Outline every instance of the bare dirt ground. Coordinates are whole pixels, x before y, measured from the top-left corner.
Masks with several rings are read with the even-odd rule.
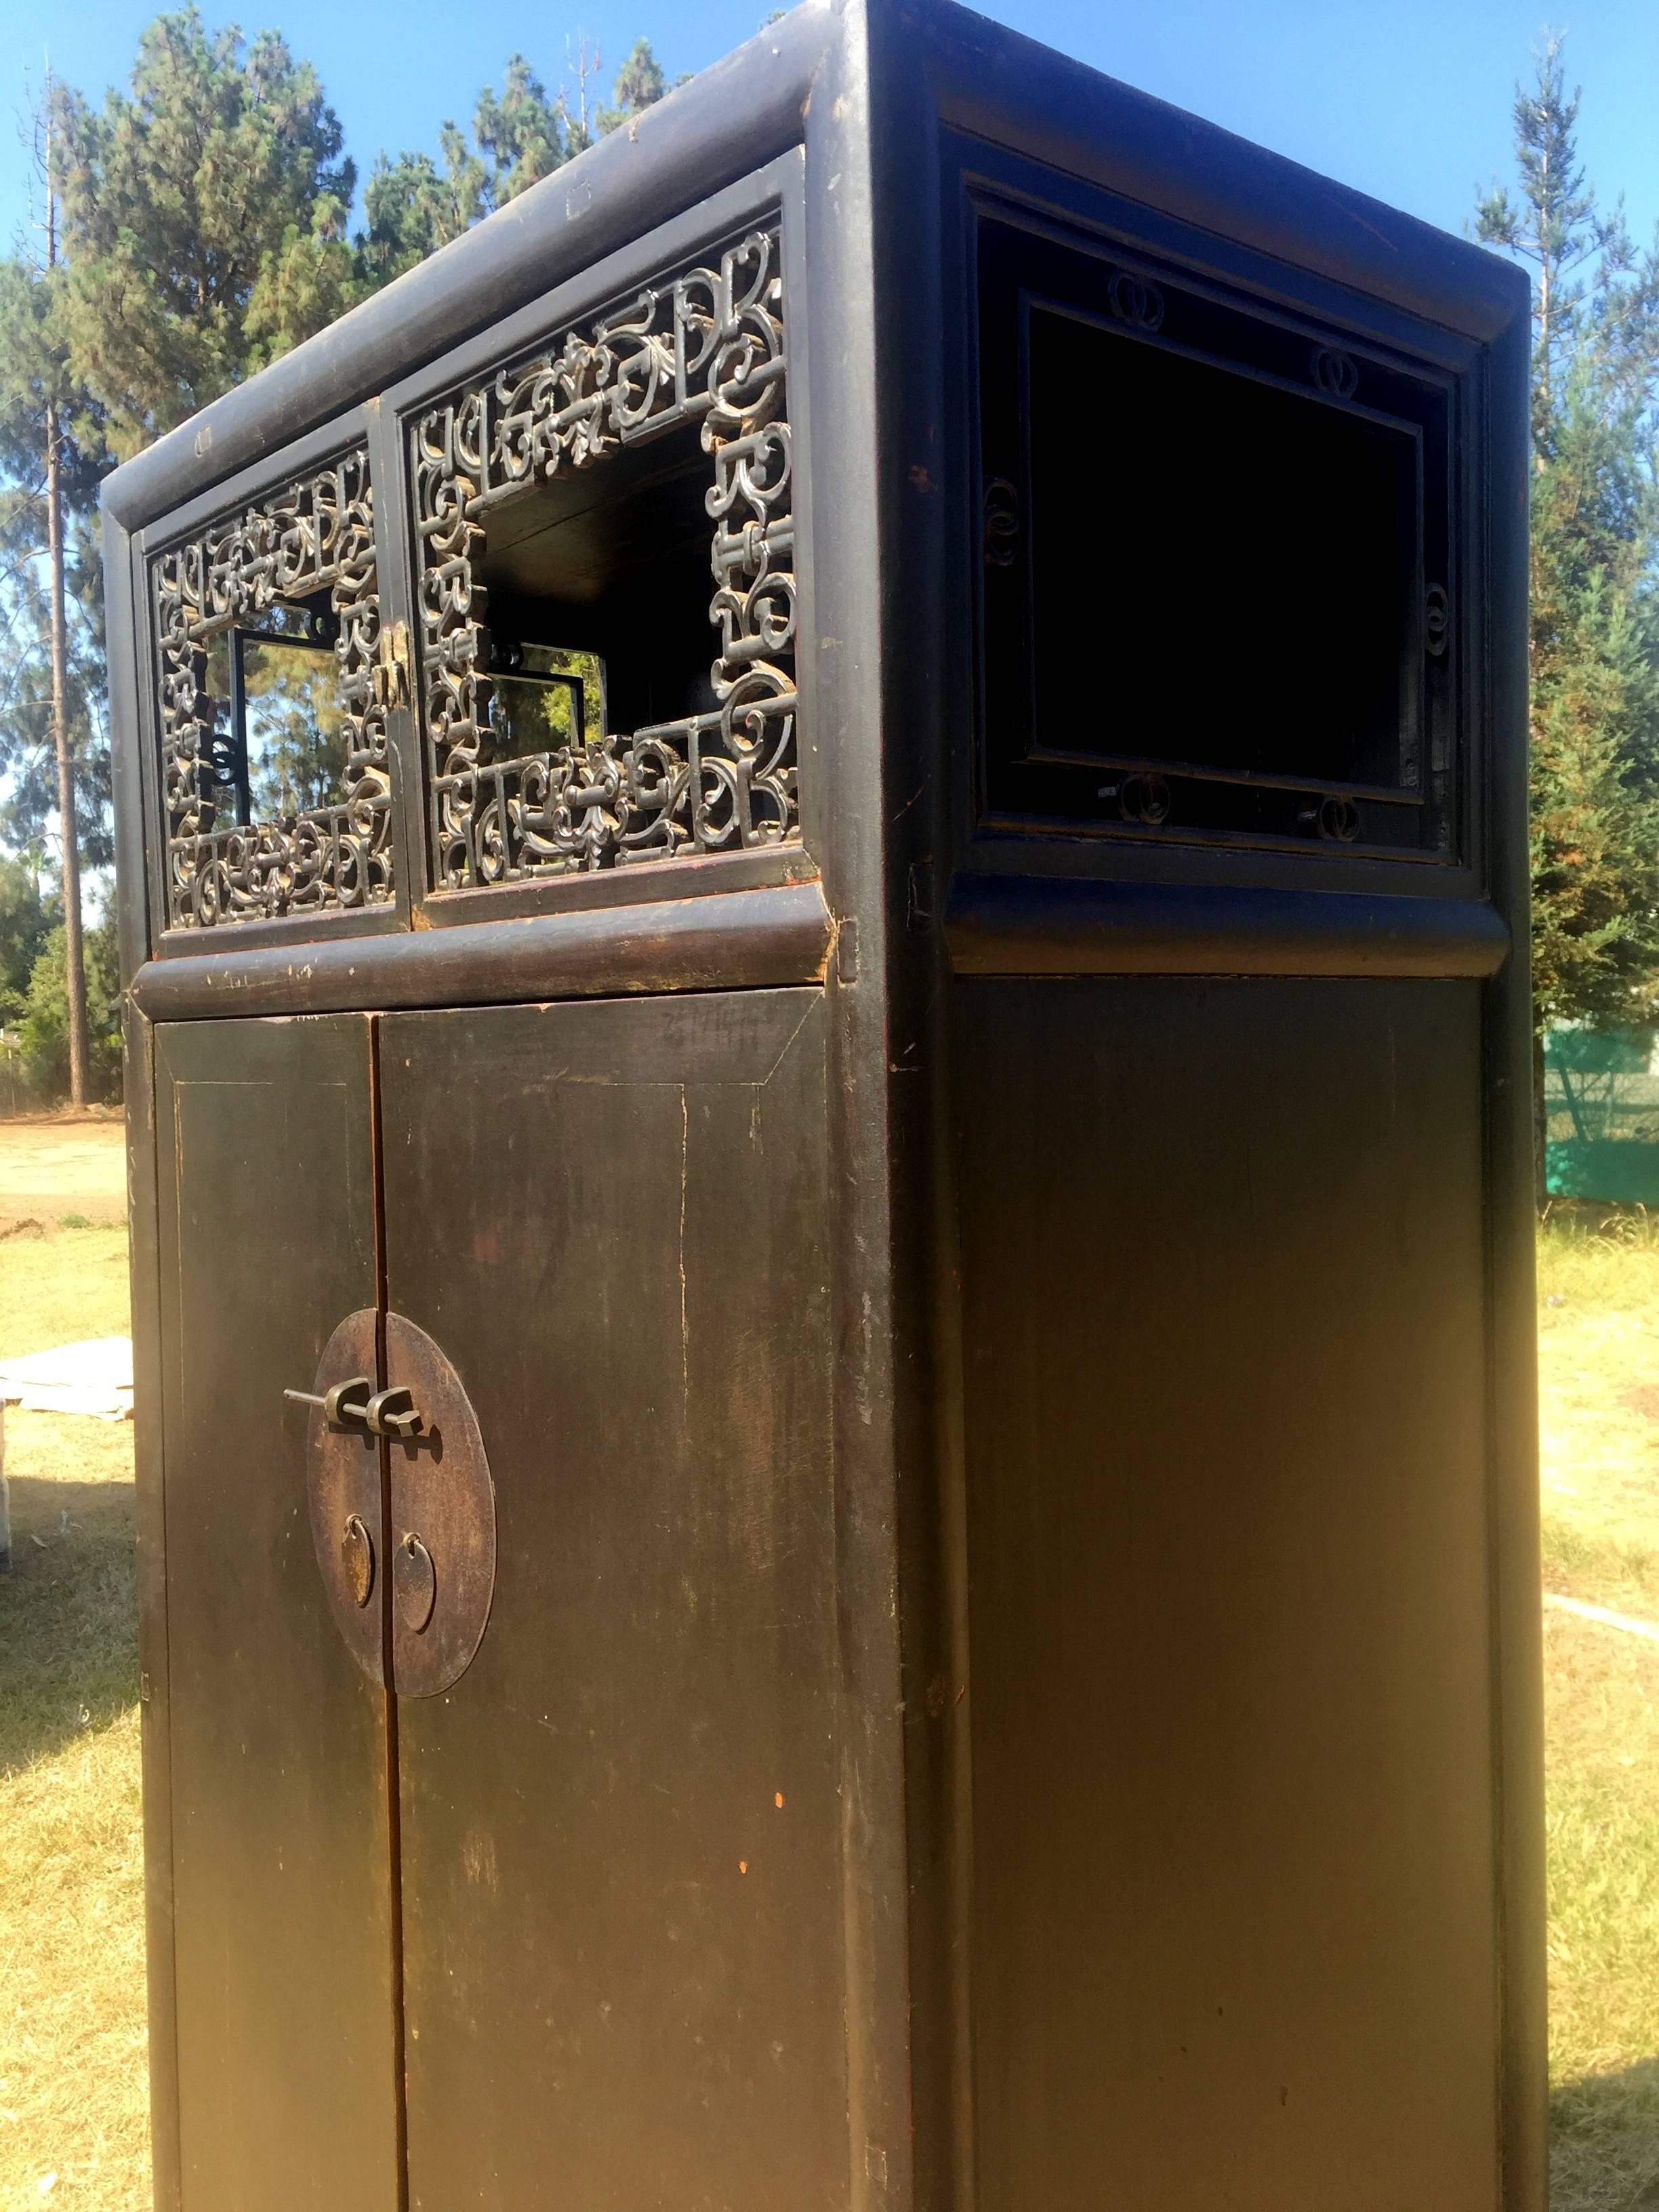
[[[93,1109],[80,1113],[64,1112],[0,1122],[0,1233],[31,1219],[47,1230],[73,1217],[66,1225],[123,1224],[125,1217],[125,1170],[123,1122],[118,1110]]]

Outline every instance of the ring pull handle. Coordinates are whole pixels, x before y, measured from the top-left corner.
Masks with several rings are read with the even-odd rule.
[[[411,1635],[423,1635],[434,1614],[436,1595],[436,1573],[431,1553],[418,1534],[406,1532],[392,1553],[392,1570],[394,1599],[403,1627]]]
[[[354,1601],[360,1609],[367,1606],[374,1589],[375,1578],[375,1559],[373,1537],[363,1518],[356,1512],[348,1515],[343,1526],[339,1550],[342,1570]]]

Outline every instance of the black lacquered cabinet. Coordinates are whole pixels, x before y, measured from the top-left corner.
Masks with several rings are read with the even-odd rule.
[[[1504,265],[953,9],[809,5],[117,474],[106,499],[129,1052],[156,2201],[177,2212],[286,2208],[1039,2207],[1541,2206],[1544,2077],[1524,775],[1525,286]]]

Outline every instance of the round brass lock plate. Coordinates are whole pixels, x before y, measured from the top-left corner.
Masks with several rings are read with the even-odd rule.
[[[362,1431],[331,1424],[319,1406],[309,1415],[307,1446],[307,1488],[314,1551],[334,1621],[350,1652],[373,1681],[384,1683],[384,1633],[380,1604],[374,1603],[378,1530],[383,1516],[378,1439]],[[354,1376],[374,1376],[376,1364],[376,1312],[368,1308],[349,1315],[333,1332],[319,1363],[313,1389],[320,1399],[335,1385]]]
[[[497,1568],[495,1493],[477,1420],[458,1373],[435,1342],[414,1323],[392,1311],[386,1319],[386,1369],[388,1383],[407,1387],[422,1419],[417,1434],[389,1439],[391,1519],[392,1683],[400,1697],[429,1696],[450,1688],[471,1664],[488,1626]]]

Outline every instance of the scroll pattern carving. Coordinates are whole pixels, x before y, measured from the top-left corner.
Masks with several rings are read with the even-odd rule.
[[[361,447],[157,558],[151,574],[158,653],[170,927],[191,927],[385,903],[393,894],[385,698],[375,677],[380,615],[368,454]],[[230,740],[220,720],[227,705],[207,690],[207,647],[216,635],[326,590],[339,630],[335,645],[347,751],[342,803],[260,824],[219,826],[215,796],[228,780]]]
[[[420,559],[419,605],[434,882],[445,889],[798,842],[792,432],[785,414],[787,366],[778,233],[756,231],[706,266],[648,287],[619,311],[426,413],[414,428],[412,462]],[[560,475],[686,425],[697,425],[714,475],[706,498],[712,532],[714,712],[514,759],[491,761],[485,593],[474,574],[492,508]]]

